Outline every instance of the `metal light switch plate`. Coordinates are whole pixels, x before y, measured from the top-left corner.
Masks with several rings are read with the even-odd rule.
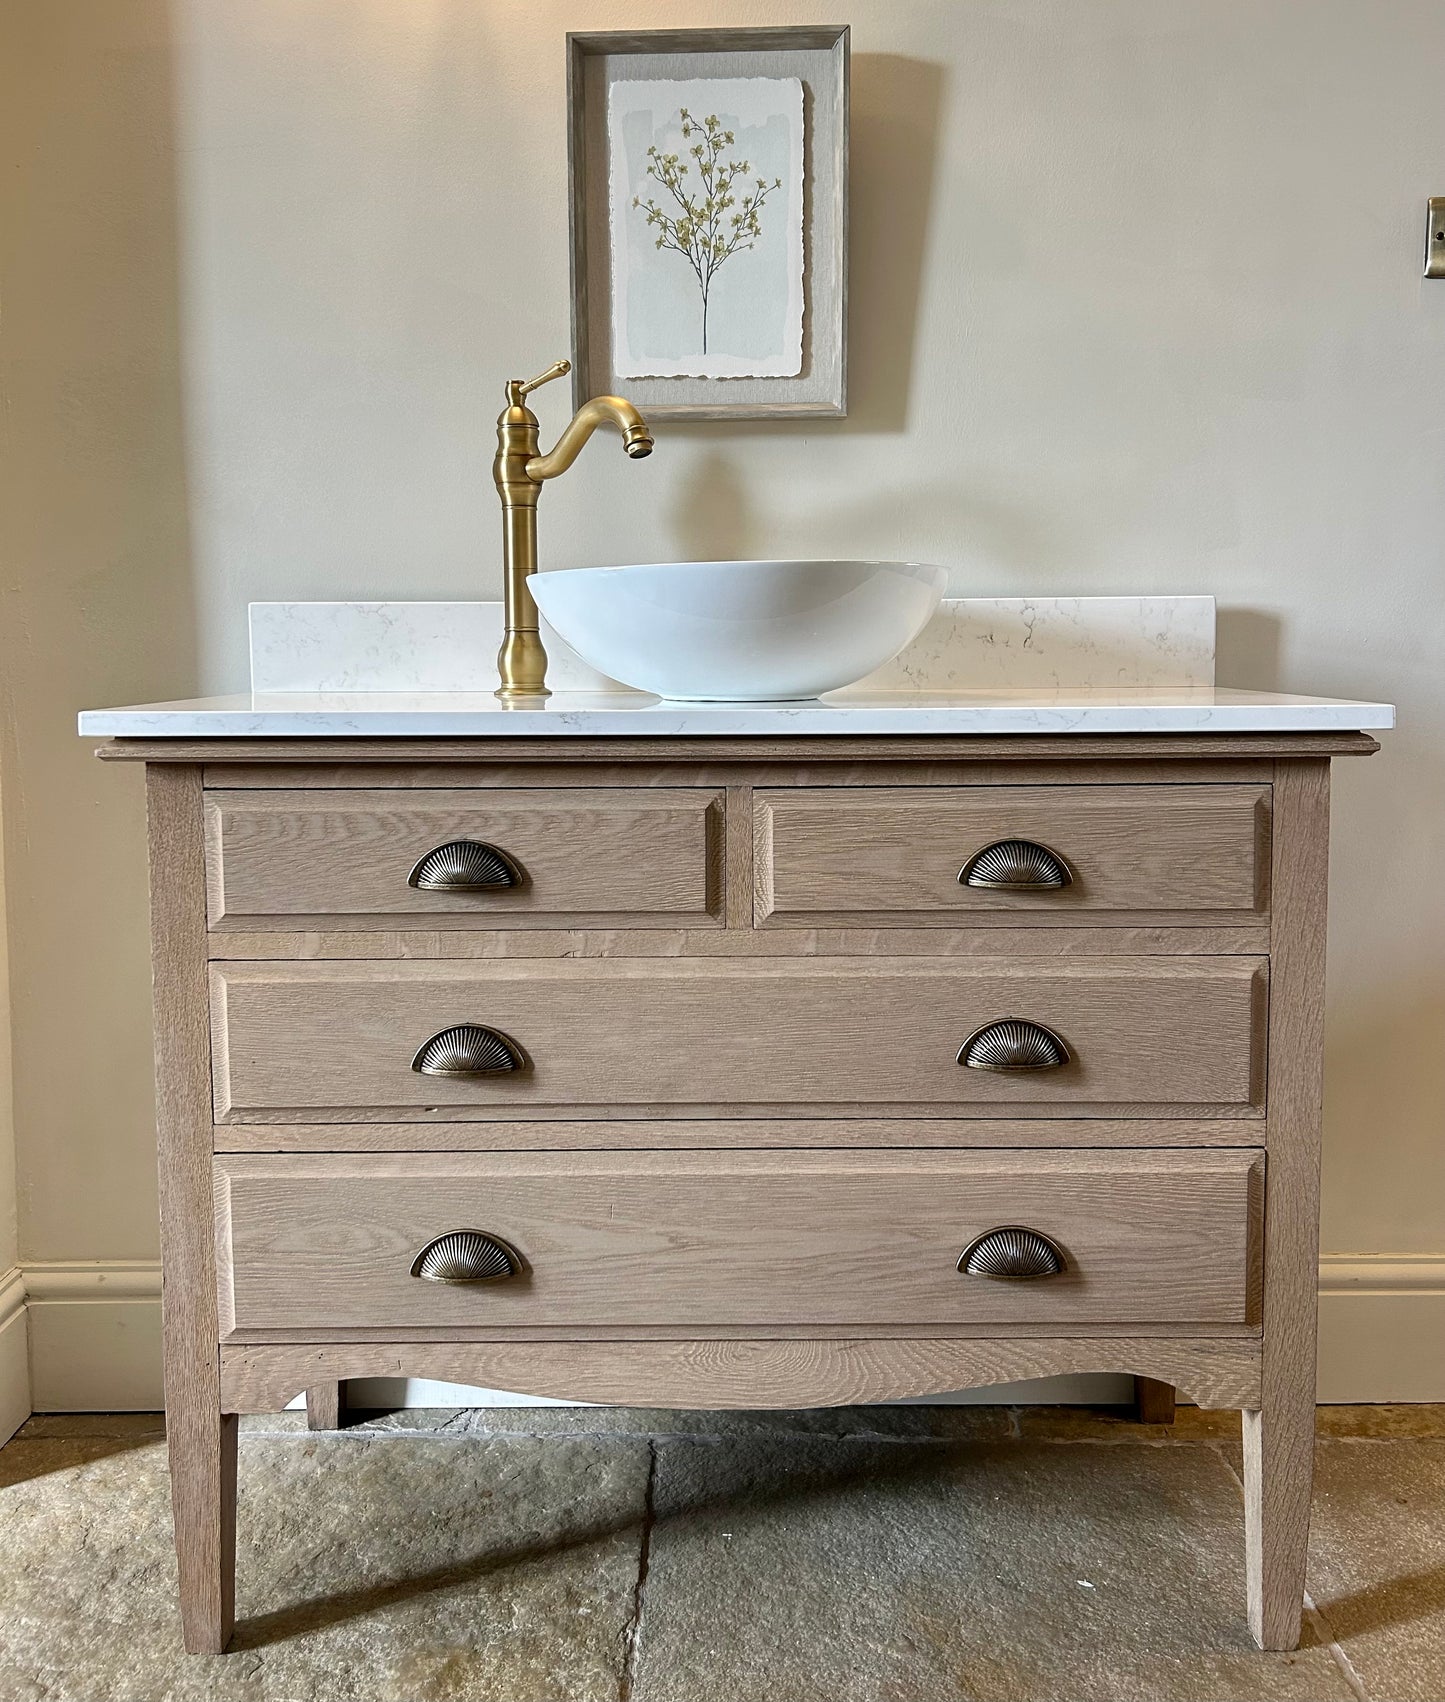
[[[1428,278],[1445,278],[1445,197],[1431,198],[1428,203],[1429,218],[1426,235],[1424,276]]]

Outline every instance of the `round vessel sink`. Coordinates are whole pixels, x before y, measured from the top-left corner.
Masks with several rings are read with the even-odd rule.
[[[860,680],[904,649],[920,633],[936,609],[948,579],[946,568],[893,562],[816,560],[673,563],[561,570],[533,575],[529,583],[538,606],[553,628],[591,665],[624,684],[662,697],[688,701],[801,701]]]

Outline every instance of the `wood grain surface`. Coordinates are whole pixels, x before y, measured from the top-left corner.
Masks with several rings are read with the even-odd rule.
[[[1269,1055],[1269,1167],[1267,1180],[1261,1404],[1245,1414],[1243,1430],[1246,1495],[1246,1570],[1250,1624],[1257,1641],[1266,1649],[1293,1649],[1298,1643],[1304,1594],[1313,1466],[1318,1272],[1318,1219],[1328,863],[1329,769],[1322,759],[1280,763],[1274,781],[1275,807],[1272,1019]]]
[[[757,918],[761,922],[808,925],[817,919],[928,922],[955,927],[995,913],[1033,915],[1055,923],[1103,913],[1232,913],[1232,920],[1246,921],[1267,904],[1268,788],[1234,786],[1027,786],[968,789],[877,787],[847,791],[811,788],[755,792]],[[1029,893],[968,886],[958,878],[968,859],[991,844],[1011,838],[1039,842],[1063,858],[1074,877],[1066,887]]]
[[[1179,759],[1196,761],[1374,753],[1379,741],[1361,730],[1238,734],[1147,734],[855,735],[715,737],[607,736],[310,737],[117,738],[97,747],[99,759],[212,764],[382,762],[404,764],[442,762],[598,761],[608,763],[690,761],[849,763],[904,760],[1105,761]]]
[[[620,752],[573,755],[573,741],[552,742],[549,756],[534,749],[515,756],[498,749],[493,740],[483,761],[459,755],[457,760],[320,760],[228,763],[219,759],[204,769],[208,789],[310,790],[381,789],[398,791],[562,787],[849,787],[879,785],[926,786],[1269,784],[1273,773],[1273,757],[1104,756],[1096,752],[1083,763],[1063,756],[957,755],[949,744],[920,751],[918,741],[907,741],[909,749],[860,755],[845,739],[827,760],[780,754],[742,758],[708,749],[684,757],[658,750]]]
[[[1255,1176],[1263,1155],[1246,1150],[1134,1151],[851,1154],[768,1153],[226,1156],[216,1161],[223,1335],[267,1327],[315,1330],[460,1324],[571,1325],[1045,1324],[1249,1322],[1257,1237]],[[432,1239],[461,1228],[497,1236],[521,1256],[522,1276],[460,1287],[412,1277],[413,1259]],[[998,1281],[958,1272],[959,1255],[979,1234],[1014,1223],[1042,1232],[1064,1250],[1064,1274],[1030,1281]]]
[[[1060,1374],[1109,1371],[1153,1376],[1176,1385],[1189,1400],[1208,1408],[1243,1408],[1259,1398],[1258,1346],[1251,1341],[1082,1338],[1009,1340],[620,1342],[464,1344],[408,1342],[225,1347],[222,1351],[223,1398],[229,1412],[277,1411],[301,1389],[325,1377],[422,1377],[612,1405],[664,1408],[805,1408],[871,1403]]]
[[[211,791],[206,800],[209,915],[212,928],[305,925],[406,929],[553,927],[598,921],[611,928],[685,921],[695,928],[719,917],[722,826],[721,795],[705,789],[572,789],[568,790],[267,792]],[[424,891],[407,885],[418,859],[449,841],[467,839],[492,844],[508,854],[522,871],[516,887],[481,893]]]
[[[147,784],[157,1128],[163,1284],[163,1362],[170,1475],[183,1640],[189,1652],[219,1652],[230,1638],[234,1613],[234,1542],[237,1438],[235,1420],[222,1415],[219,1384],[217,1283],[211,1230],[210,1063],[206,1018],[205,896],[201,833],[202,785],[198,766],[148,769]]]
[[[1106,918],[1092,918],[1088,926],[1069,926],[1047,916],[1027,917],[1017,926],[1009,915],[961,926],[820,927],[795,925],[756,929],[751,926],[752,889],[734,876],[750,877],[751,847],[745,853],[730,830],[727,858],[729,919],[741,923],[727,928],[659,929],[654,927],[433,929],[414,927],[379,933],[370,929],[212,932],[209,953],[216,960],[423,959],[468,958],[507,959],[629,957],[794,957],[866,956],[947,958],[1102,955],[1265,955],[1269,947],[1269,923],[1265,916],[1246,924],[1112,927]]]
[[[1260,1146],[1265,1126],[1259,1117],[1072,1118],[820,1117],[733,1117],[703,1120],[689,1118],[434,1122],[231,1123],[214,1125],[214,1147],[217,1152],[387,1152],[657,1150],[962,1148],[1021,1147],[1187,1148]]]
[[[571,1106],[610,1116],[685,1109],[888,1109],[1002,1115],[1111,1107],[1242,1112],[1261,1103],[1264,963],[1262,959],[1183,957],[1049,961],[821,960],[541,960],[521,965],[486,962],[229,963],[212,966],[217,1120],[279,1113],[312,1122],[326,1109],[394,1121],[443,1110],[452,1118],[539,1114]],[[461,1022],[490,1025],[510,1036],[529,1062],[524,1070],[466,1081],[423,1076],[410,1068],[415,1050],[434,1033]],[[1011,1016],[1044,1024],[1064,1039],[1072,1058],[1064,1067],[1008,1076],[959,1066],[962,1043],[980,1026]]]

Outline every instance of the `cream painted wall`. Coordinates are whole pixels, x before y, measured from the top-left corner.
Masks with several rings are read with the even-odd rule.
[[[19,1253],[13,1106],[13,1083],[9,986],[8,935],[4,906],[0,902],[0,1279],[17,1265]],[[3,831],[3,774],[0,774],[0,900],[5,893]]]
[[[853,0],[848,4],[412,0],[0,0],[5,162],[3,652],[22,1249],[29,1260],[142,1259],[154,1253],[139,777],[97,765],[71,734],[76,707],[241,685],[248,598],[496,594],[497,524],[488,470],[501,383],[567,350],[563,35],[566,29],[850,19],[854,27],[850,419],[833,425],[663,430],[655,457],[635,466],[598,444],[547,496],[541,530],[547,564],[703,555],[878,553],[950,563],[957,593],[1212,591],[1223,604],[1221,676],[1229,683],[1396,698],[1402,723],[1379,758],[1341,763],[1337,783],[1324,1246],[1332,1251],[1445,1255],[1445,669],[1444,285],[1418,277],[1424,198],[1445,191],[1445,9],[1428,0]],[[564,398],[548,391],[540,411],[559,426]]]
[[[31,1411],[27,1319],[23,1304],[23,1279],[18,1269],[18,1244],[9,997],[8,940],[4,907],[3,774],[0,770],[0,1444],[4,1443]]]
[[[0,1279],[18,1263],[18,1222],[16,1204],[16,1168],[15,1161],[8,951],[8,933],[4,905],[0,902]],[[3,771],[0,771],[0,901],[5,892],[3,824]]]

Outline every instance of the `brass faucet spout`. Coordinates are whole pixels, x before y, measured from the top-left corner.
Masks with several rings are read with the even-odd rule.
[[[622,397],[600,396],[589,400],[580,408],[548,454],[532,456],[526,463],[527,477],[539,482],[558,476],[570,467],[595,430],[606,423],[615,426],[622,435],[625,452],[634,460],[650,454],[654,446],[650,430],[636,408]]]
[[[503,512],[505,631],[498,657],[500,684],[495,695],[507,703],[549,696],[545,683],[546,654],[539,634],[538,613],[528,582],[537,567],[536,509],[542,483],[567,471],[597,427],[611,424],[621,433],[626,454],[635,460],[651,453],[654,445],[650,430],[638,410],[622,397],[598,396],[581,405],[549,454],[538,454],[538,420],[523,399],[535,388],[570,371],[570,364],[563,359],[533,380],[509,380],[506,386],[507,406],[498,419],[498,447],[493,470]]]

